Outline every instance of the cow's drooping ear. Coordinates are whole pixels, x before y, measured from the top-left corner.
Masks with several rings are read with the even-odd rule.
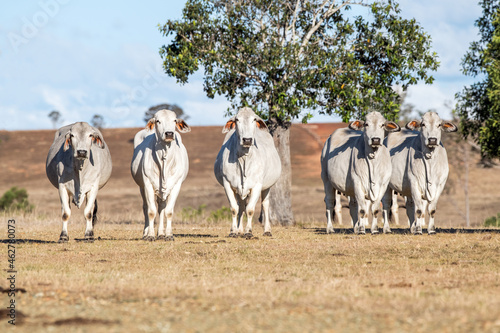
[[[184,133],[190,132],[191,130],[190,126],[188,125],[187,124],[184,120],[180,119],[176,119],[176,126],[179,132]]]
[[[268,130],[267,126],[263,120],[259,118],[256,119],[256,124],[257,128],[264,130]]]
[[[446,122],[444,120],[441,124],[441,127],[444,132],[456,132],[458,129],[456,125],[450,122]]]
[[[102,149],[106,148],[105,147],[105,145],[102,139],[99,134],[95,133],[91,135],[92,139],[92,142],[97,146]]]
[[[67,151],[71,145],[71,137],[72,135],[69,131],[65,136],[65,140],[63,148],[63,151]]]
[[[401,130],[400,126],[396,123],[391,121],[387,121],[385,124],[385,130],[388,132],[397,132]]]
[[[405,127],[410,130],[416,130],[421,127],[421,122],[418,120],[413,120],[409,122],[408,122]]]
[[[353,130],[361,130],[363,128],[364,122],[359,120],[355,120],[355,121],[350,122],[348,127]]]
[[[235,128],[236,124],[235,118],[230,118],[232,119],[229,119],[223,128],[222,133],[226,133]]]
[[[155,126],[155,118],[151,118],[148,122],[146,126],[146,128],[149,128],[147,129],[152,130]]]

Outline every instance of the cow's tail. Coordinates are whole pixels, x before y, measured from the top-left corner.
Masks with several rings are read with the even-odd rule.
[[[93,228],[96,223],[98,218],[97,217],[97,213],[98,209],[97,198],[94,203],[94,206],[92,218],[92,224]]]

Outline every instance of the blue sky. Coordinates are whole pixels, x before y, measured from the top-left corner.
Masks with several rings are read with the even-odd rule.
[[[179,104],[190,117],[188,121],[189,125],[222,125],[225,121],[224,115],[229,103],[224,97],[209,99],[204,94],[201,74],[194,75],[188,84],[181,86],[163,73],[158,49],[167,42],[158,30],[157,24],[181,17],[184,1],[117,1],[40,0],[36,1],[3,1],[0,5],[0,120],[0,130],[51,129],[52,125],[47,115],[52,110],[61,111],[63,119],[60,125],[76,121],[89,121],[94,114],[103,114],[107,127],[130,127],[143,126],[143,114],[150,106],[166,102]],[[432,75],[437,79],[433,85],[420,84],[409,89],[408,101],[421,110],[436,109],[442,117],[451,117],[445,103],[454,104],[454,94],[475,80],[463,76],[460,71],[460,62],[471,41],[478,39],[474,22],[481,14],[481,9],[475,0],[399,0],[405,18],[414,17],[432,37],[434,50],[438,53],[441,64],[440,69]],[[316,115],[311,122],[339,121],[337,117]]]

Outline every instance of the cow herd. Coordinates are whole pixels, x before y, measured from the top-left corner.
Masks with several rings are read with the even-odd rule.
[[[384,223],[383,232],[389,233],[389,213],[397,217],[397,193],[405,197],[407,214],[412,234],[421,234],[427,213],[429,217],[428,234],[435,233],[434,217],[438,200],[448,177],[448,162],[446,152],[441,142],[441,132],[457,131],[455,124],[441,120],[435,112],[427,112],[421,119],[409,122],[404,130],[394,122],[388,121],[378,112],[368,113],[365,121],[355,120],[348,127],[336,130],[327,140],[321,154],[321,176],[324,184],[327,224],[327,233],[334,233],[332,220],[341,222],[341,195],[348,196],[350,213],[355,233],[364,235],[370,212],[372,217],[371,233],[378,233],[377,224],[378,216],[382,213]],[[264,236],[272,236],[269,215],[269,191],[281,176],[281,161],[265,122],[249,108],[242,108],[236,115],[228,120],[222,131],[226,135],[215,162],[214,171],[217,181],[223,186],[230,205],[232,221],[229,237],[252,236],[252,222],[256,205],[261,197]],[[173,111],[163,110],[157,112],[144,129],[134,136],[134,152],[131,164],[132,177],[138,186],[143,200],[144,225],[143,239],[151,241],[157,239],[174,240],[172,229],[173,210],[183,182],[187,176],[189,167],[188,156],[180,135],[191,130],[184,120],[178,119]],[[79,208],[85,203],[84,214],[86,221],[85,241],[94,241],[93,227],[97,217],[97,191],[107,183],[112,171],[111,155],[100,131],[83,121],[62,127],[57,131],[47,157],[46,172],[50,181],[58,190],[62,208],[62,229],[59,242],[69,241],[67,224],[71,214],[71,201]],[[156,235],[154,223],[157,214],[159,226]],[[245,214],[247,222],[244,229],[242,222]]]

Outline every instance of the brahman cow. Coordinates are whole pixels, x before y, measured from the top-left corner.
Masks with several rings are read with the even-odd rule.
[[[189,164],[187,151],[178,132],[184,133],[192,131],[183,119],[177,119],[175,112],[168,110],[160,110],[149,121],[146,127],[135,135],[134,142],[134,152],[131,164],[131,172],[135,182],[140,187],[140,191],[143,201],[143,211],[145,218],[145,224],[143,232],[143,239],[151,241],[155,240],[154,220],[158,211],[159,218],[158,239],[173,240],[172,225],[173,210],[183,182],[188,174]],[[165,231],[164,224],[165,216],[167,221]]]
[[[79,209],[86,199],[84,211],[86,222],[85,241],[93,241],[94,237],[93,226],[97,219],[97,191],[106,184],[111,174],[112,168],[111,155],[100,131],[83,121],[62,127],[57,131],[46,160],[46,175],[54,187],[58,188],[62,209],[62,216],[63,228],[58,242],[65,242],[69,240],[67,226],[71,213],[70,204],[72,200]]]
[[[438,114],[434,112],[428,112],[423,115],[421,120],[410,121],[406,126],[406,130],[391,134],[386,139],[386,144],[390,152],[392,167],[392,175],[389,183],[389,187],[383,201],[384,209],[384,224],[388,218],[388,212],[392,203],[392,213],[397,215],[397,205],[395,206],[393,190],[406,197],[406,210],[413,234],[422,234],[422,228],[425,222],[425,213],[428,212],[429,216],[428,234],[435,233],[434,217],[438,200],[442,192],[448,177],[449,170],[447,154],[445,149],[441,142],[441,132],[455,132],[458,128],[452,123],[441,120]]]
[[[238,113],[227,122],[221,133],[227,133],[222,146],[217,156],[214,167],[214,171],[217,181],[223,186],[230,205],[232,216],[232,224],[229,236],[234,237],[243,233],[243,214],[246,213],[247,223],[245,230],[245,237],[252,237],[252,220],[257,202],[261,195],[264,227],[264,236],[272,236],[269,215],[269,190],[279,179],[281,172],[281,162],[272,137],[269,133],[264,121],[254,113],[249,107],[240,109]]]
[[[400,127],[395,123],[387,120],[378,112],[374,111],[367,114],[365,122],[358,120],[351,122],[348,127],[336,130],[326,141],[321,156],[321,165],[322,169],[321,176],[324,184],[327,224],[327,233],[333,233],[332,215],[340,214],[340,207],[338,191],[350,197],[350,212],[356,234],[365,234],[365,228],[368,224],[368,213],[372,212],[373,219],[371,227],[371,233],[378,233],[377,226],[377,221],[381,200],[386,190],[391,174],[391,166],[389,152],[382,144],[385,132],[399,131]],[[384,232],[388,232],[388,225],[384,225]]]

